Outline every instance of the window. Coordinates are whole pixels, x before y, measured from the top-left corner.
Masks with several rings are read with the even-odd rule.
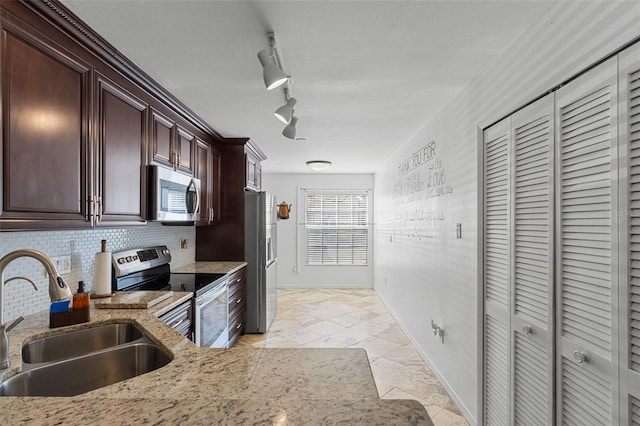
[[[368,265],[369,217],[369,200],[368,191],[330,192],[311,191],[307,190],[305,195],[306,219],[305,227],[306,231],[307,265]]]

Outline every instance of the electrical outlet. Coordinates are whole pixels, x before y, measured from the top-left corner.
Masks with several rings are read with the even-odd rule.
[[[60,275],[65,275],[71,273],[71,255],[66,255],[64,256],[60,256],[50,257]]]

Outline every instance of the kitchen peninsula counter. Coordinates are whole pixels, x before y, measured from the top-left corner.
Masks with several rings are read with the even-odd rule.
[[[391,424],[432,424],[424,406],[413,400],[379,400],[365,349],[304,349],[236,347],[225,349],[200,348],[165,325],[157,317],[190,298],[192,294],[174,292],[170,298],[148,309],[91,309],[91,322],[58,329],[49,329],[47,311],[30,315],[9,334],[11,367],[0,372],[0,377],[9,377],[21,369],[21,348],[24,343],[52,334],[106,323],[121,322],[135,323],[168,352],[173,355],[173,360],[166,366],[142,375],[76,396],[63,398],[33,397],[0,397],[0,424],[7,425],[29,423],[41,425],[52,424],[139,424],[145,422],[156,424]]]

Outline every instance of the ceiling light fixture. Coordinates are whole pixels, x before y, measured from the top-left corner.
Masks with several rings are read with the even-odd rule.
[[[276,118],[287,126],[283,129],[282,134],[289,139],[295,139],[296,131],[297,117],[293,116],[295,107],[297,100],[292,96],[293,82],[292,78],[285,73],[283,63],[276,46],[275,33],[270,31],[267,34],[270,50],[261,50],[258,54],[258,58],[263,67],[263,76],[265,85],[268,91],[284,85],[283,90],[285,104],[279,107],[274,113]]]
[[[329,168],[332,164],[330,161],[320,160],[313,160],[311,161],[307,161],[306,164],[308,166],[313,170],[316,171],[323,171]]]
[[[276,88],[280,86],[286,82],[288,78],[284,72],[271,60],[271,57],[267,51],[268,50],[263,50],[258,53],[258,57],[263,67],[263,77],[265,86],[267,90],[271,90]]]
[[[286,103],[277,109],[274,113],[275,117],[279,120],[285,124],[289,124],[292,118],[293,114],[293,109],[298,100],[289,96],[289,91],[285,86],[284,91]]]
[[[274,32],[268,32],[267,35],[271,52],[270,54],[267,50],[261,50],[258,54],[258,58],[263,68],[263,77],[266,89],[268,90],[272,90],[286,83],[289,78],[282,69],[282,62],[279,57],[275,46],[276,44]]]
[[[286,137],[290,139],[295,139],[296,130],[296,126],[298,118],[294,116],[292,116],[290,123],[283,129],[282,134]]]

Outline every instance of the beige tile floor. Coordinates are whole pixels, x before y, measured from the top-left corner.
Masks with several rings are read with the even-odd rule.
[[[278,313],[267,334],[246,334],[238,340],[237,345],[251,345],[255,347],[334,348],[361,347],[367,351],[379,395],[386,399],[415,399],[425,406],[435,425],[469,425],[466,420],[439,381],[417,352],[373,290],[369,289],[344,290],[339,289],[278,289]]]

